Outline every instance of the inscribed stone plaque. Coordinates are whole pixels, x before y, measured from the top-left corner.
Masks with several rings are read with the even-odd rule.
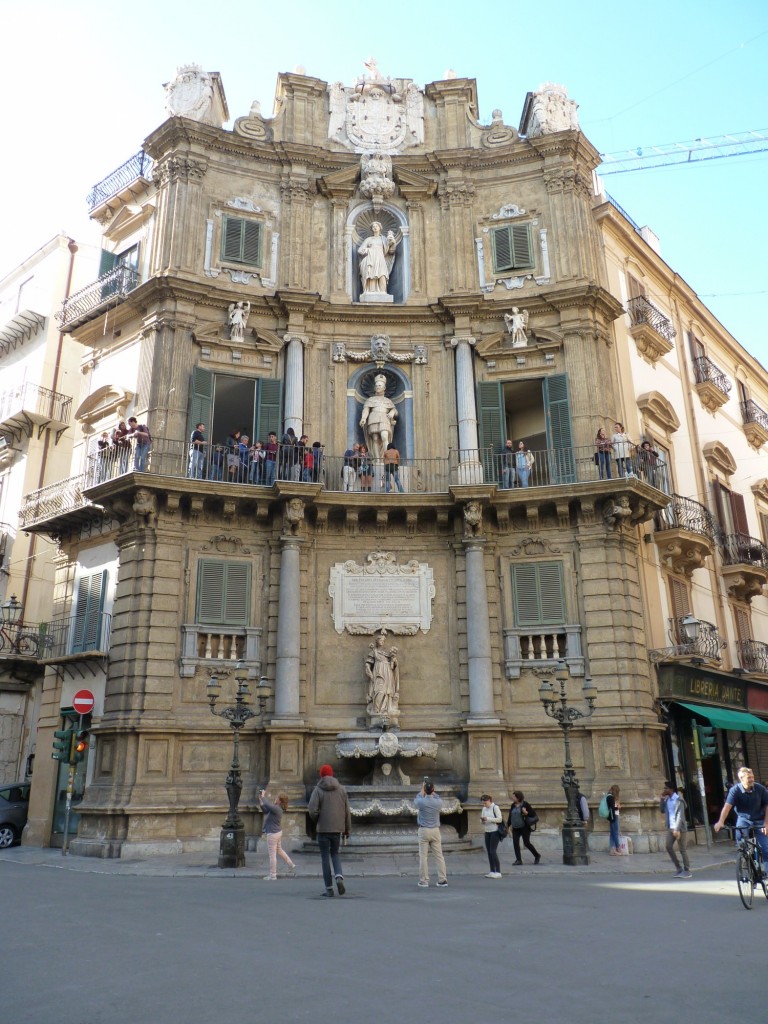
[[[331,568],[329,593],[333,601],[334,626],[338,633],[371,634],[383,628],[395,634],[412,635],[419,631],[428,632],[432,616],[432,600],[435,595],[432,569],[425,563],[420,563],[414,559],[405,564],[398,564],[396,555],[390,552],[376,551],[368,555],[363,566],[351,560],[336,564]]]

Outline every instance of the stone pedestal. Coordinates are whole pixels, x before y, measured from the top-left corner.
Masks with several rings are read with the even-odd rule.
[[[363,292],[360,296],[359,301],[362,303],[393,303],[394,299],[393,296],[387,293],[375,292]]]

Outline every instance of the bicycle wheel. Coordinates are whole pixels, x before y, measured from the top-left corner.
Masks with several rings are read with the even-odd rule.
[[[753,881],[754,869],[752,858],[743,850],[738,853],[736,864],[737,882],[741,902],[748,911],[752,907],[754,888]]]
[[[755,885],[760,884],[762,888],[764,896],[768,899],[768,881],[766,878],[765,863],[759,845],[756,850],[755,859],[753,862],[756,879]]]

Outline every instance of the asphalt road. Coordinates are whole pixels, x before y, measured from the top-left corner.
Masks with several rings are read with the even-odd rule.
[[[761,896],[750,913],[741,908],[731,868],[711,869],[687,881],[664,876],[525,875],[496,881],[473,877],[452,878],[448,889],[418,889],[413,878],[350,878],[345,898],[323,899],[317,879],[287,879],[273,883],[247,878],[164,878],[75,873],[50,867],[0,863],[0,1021],[18,1024],[221,1024],[225,1022],[335,1022],[339,1024],[530,1021],[551,1024],[723,1022],[763,1018],[768,904]]]

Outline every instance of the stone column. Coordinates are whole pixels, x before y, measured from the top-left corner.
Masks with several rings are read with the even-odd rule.
[[[472,538],[464,540],[466,564],[466,613],[469,691],[470,701],[469,724],[496,724],[499,720],[495,713],[493,690],[493,680],[488,600],[484,560],[484,538]]]
[[[458,336],[451,339],[451,345],[456,351],[455,369],[459,444],[459,469],[458,484],[474,484],[483,482],[483,472],[479,457],[478,423],[474,382],[472,348],[476,343],[476,338],[469,336]]]
[[[300,547],[304,540],[294,535],[284,535],[281,539],[282,549],[280,573],[276,650],[275,699],[275,719],[299,722],[300,716],[299,692],[300,652],[300,631],[301,617],[299,613],[301,601],[300,588]]]
[[[303,411],[304,383],[303,348],[307,341],[306,336],[295,334],[285,334],[284,341],[286,346],[285,369],[284,431],[293,426],[297,438],[303,433]]]

